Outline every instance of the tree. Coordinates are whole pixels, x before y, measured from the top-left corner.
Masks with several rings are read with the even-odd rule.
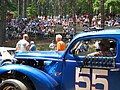
[[[105,20],[104,15],[105,17],[104,8],[104,0],[101,0],[101,5],[100,3],[101,9],[101,27],[104,28],[104,23],[105,21],[104,18]]]
[[[27,15],[26,11],[27,7],[27,1],[25,0],[23,0],[23,17],[26,17]]]
[[[18,18],[21,18],[22,16],[22,7],[23,3],[22,5],[22,0],[18,0]]]
[[[109,10],[105,12],[107,12],[106,15],[107,13],[112,14],[120,14],[120,10],[119,6],[120,4],[120,0],[106,0],[105,4],[106,10]]]
[[[29,4],[29,5],[27,9],[27,15],[33,17],[31,18],[36,17],[37,17],[37,8],[35,4],[33,3]]]
[[[93,5],[92,0],[88,0],[89,10],[89,15],[90,25],[91,27],[91,24],[93,16]]]
[[[0,12],[0,46],[3,46],[5,39],[5,33],[6,29],[5,31],[6,23],[6,19],[7,5],[8,1],[6,0],[0,0],[0,9],[1,7]]]
[[[120,13],[120,7],[119,9],[120,1],[120,0],[104,0],[104,9],[106,14],[109,15],[111,12],[116,14],[120,14],[119,11]],[[95,0],[93,4],[94,11],[93,9],[94,13],[96,12],[98,14],[99,11],[100,13],[100,1],[102,0]]]
[[[38,9],[38,16],[42,15],[42,17],[45,13],[45,8],[47,7],[46,3],[48,3],[48,0],[38,0],[37,3],[38,7],[37,11]]]

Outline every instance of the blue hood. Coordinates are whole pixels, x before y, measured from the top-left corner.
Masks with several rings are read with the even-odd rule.
[[[33,51],[31,52],[22,52],[16,53],[14,57],[17,59],[36,59],[49,60],[56,60],[61,59],[64,52],[65,51]]]

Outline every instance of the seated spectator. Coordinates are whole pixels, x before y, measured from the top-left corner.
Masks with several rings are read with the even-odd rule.
[[[88,51],[89,46],[87,41],[82,41],[81,44],[80,48],[80,52],[84,52]]]

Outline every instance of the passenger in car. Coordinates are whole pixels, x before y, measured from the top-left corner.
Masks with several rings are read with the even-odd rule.
[[[93,53],[88,54],[88,56],[106,56],[110,57],[114,55],[113,54],[110,50],[110,43],[108,39],[105,39],[101,40],[100,44],[99,42],[100,49],[101,50]]]

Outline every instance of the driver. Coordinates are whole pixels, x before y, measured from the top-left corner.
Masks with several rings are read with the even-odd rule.
[[[105,39],[101,40],[100,44],[99,42],[100,49],[101,50],[93,53],[88,54],[88,56],[109,56],[107,57],[113,56],[113,55],[110,50],[110,43],[108,39]]]

